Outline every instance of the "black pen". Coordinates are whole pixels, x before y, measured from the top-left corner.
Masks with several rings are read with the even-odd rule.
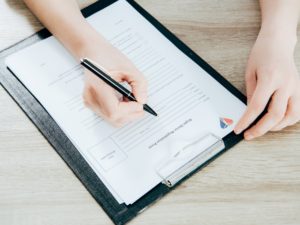
[[[129,99],[131,101],[137,101],[133,94],[127,89],[119,83],[113,79],[103,70],[98,67],[100,66],[98,66],[90,60],[86,58],[82,59],[81,60],[81,65],[83,66],[94,74],[102,80],[107,84],[117,91],[125,97]],[[158,115],[153,109],[146,104],[144,104],[143,107],[144,110],[153,115],[156,116]]]

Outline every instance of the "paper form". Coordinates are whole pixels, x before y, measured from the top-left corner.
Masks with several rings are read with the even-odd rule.
[[[82,97],[83,89],[83,69],[53,36],[24,49],[6,58],[6,64],[41,103],[74,144],[96,173],[109,189],[119,203],[132,204],[150,190],[162,181],[156,171],[161,162],[167,159],[181,141],[193,140],[210,131],[222,138],[232,131],[234,126],[241,116],[245,109],[245,105],[178,49],[128,3],[124,0],[120,0],[110,6],[88,18],[88,22],[112,44],[126,55],[144,75],[149,82],[148,103],[160,116],[154,117],[148,114],[143,118],[118,129],[111,126],[84,106]],[[232,124],[220,125],[222,117],[232,120]]]

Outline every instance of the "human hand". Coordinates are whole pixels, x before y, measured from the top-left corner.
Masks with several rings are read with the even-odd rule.
[[[107,42],[100,40],[95,43],[94,41],[92,47],[87,47],[84,51],[86,56],[100,65],[110,74],[112,78],[119,82],[127,82],[131,87],[133,93],[138,102],[128,101],[125,99],[111,87],[105,83],[89,71],[85,70],[85,86],[83,96],[85,105],[116,127],[120,127],[132,121],[140,118],[144,115],[143,106],[146,102],[147,94],[147,84],[146,80],[136,67],[131,63],[129,59],[118,50]]]
[[[294,50],[296,39],[293,35],[288,35],[283,31],[277,35],[261,31],[252,50],[249,58],[245,76],[248,106],[244,114],[234,129],[235,133],[239,134],[250,126],[264,110],[267,105],[267,113],[255,124],[244,133],[245,140],[249,140],[261,136],[269,131],[277,131],[294,124],[300,120],[300,81],[294,60]]]

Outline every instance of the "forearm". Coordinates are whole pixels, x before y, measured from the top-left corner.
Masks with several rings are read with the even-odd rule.
[[[297,39],[297,27],[299,19],[300,9],[300,0],[260,0],[262,15],[261,33],[264,35],[285,38],[289,37],[295,43]]]
[[[84,56],[86,49],[96,38],[99,44],[99,39],[103,39],[103,43],[106,43],[104,39],[88,24],[82,15],[77,4],[76,0],[63,0],[65,1],[57,0],[23,0],[31,10],[38,18],[48,29],[53,35],[57,37],[70,52],[78,59]]]

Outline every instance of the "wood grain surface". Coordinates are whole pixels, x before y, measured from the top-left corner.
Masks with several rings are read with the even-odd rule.
[[[299,124],[279,132],[268,134],[256,140],[249,142],[244,141],[191,178],[170,194],[132,221],[131,224],[195,225],[262,225],[267,224],[300,225],[300,126]],[[70,170],[1,86],[0,89],[0,225],[100,225],[112,224],[110,220]],[[244,92],[244,70],[249,52],[259,30],[260,20],[260,12],[257,0],[163,0],[138,0],[139,3],[179,37],[237,87]],[[20,0],[0,0],[0,49],[4,49],[41,29],[41,25]],[[300,46],[298,45],[295,54],[298,69],[300,69]],[[88,5],[93,1],[81,1],[81,7]]]

